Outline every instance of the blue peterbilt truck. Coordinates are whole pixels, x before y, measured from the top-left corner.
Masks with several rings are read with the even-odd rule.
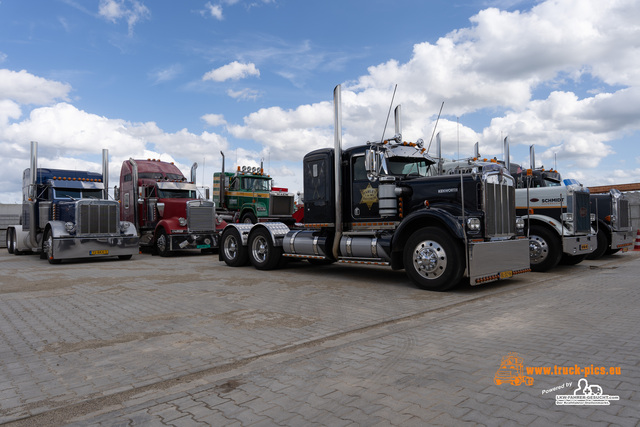
[[[129,259],[138,252],[139,239],[134,225],[126,221],[120,221],[118,201],[108,200],[108,150],[103,150],[102,173],[57,169],[37,168],[37,142],[31,142],[31,154],[30,167],[23,172],[23,199],[20,225],[8,226],[6,237],[8,252],[17,255],[25,253],[39,253],[41,258],[46,258],[52,264],[58,264],[62,259],[97,258],[116,256],[121,259]]]

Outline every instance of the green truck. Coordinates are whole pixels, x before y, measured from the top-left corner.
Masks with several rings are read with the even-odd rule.
[[[264,172],[263,166],[257,167],[239,166],[235,172],[225,172],[225,162],[224,153],[222,153],[222,171],[214,173],[213,180],[213,198],[218,216],[228,222],[255,223],[259,222],[276,220],[287,223],[295,222],[292,216],[294,209],[294,195],[285,188],[272,187],[272,178]]]

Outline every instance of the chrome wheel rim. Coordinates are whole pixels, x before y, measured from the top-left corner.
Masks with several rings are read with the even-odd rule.
[[[423,278],[431,280],[439,278],[446,271],[447,263],[447,255],[445,250],[438,242],[430,240],[426,240],[417,244],[413,251],[413,265],[415,269]]]
[[[51,232],[47,233],[47,238],[45,244],[45,251],[48,257],[51,259],[53,258],[53,240]]]
[[[230,235],[225,238],[223,248],[225,256],[227,259],[231,260],[236,258],[238,251],[238,243],[236,237],[232,235]]]
[[[543,262],[548,256],[549,252],[549,248],[547,243],[544,239],[539,236],[535,235],[531,235],[529,240],[530,256],[530,262],[533,264],[538,264]]]
[[[160,252],[164,252],[166,249],[166,236],[163,234],[162,234],[158,237],[157,241],[156,246],[157,244],[157,248]]]
[[[255,260],[263,264],[267,259],[268,253],[268,243],[265,237],[261,236],[257,236],[253,241],[252,248],[252,254]]]

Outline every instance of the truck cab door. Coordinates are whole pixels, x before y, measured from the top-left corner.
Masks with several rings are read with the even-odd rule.
[[[363,153],[362,155],[354,155],[350,160],[349,169],[351,186],[349,196],[350,199],[346,205],[350,207],[349,219],[354,222],[358,222],[370,220],[380,220],[379,208],[378,188],[379,184],[378,180],[372,182],[367,177],[367,172],[365,166],[365,157]]]

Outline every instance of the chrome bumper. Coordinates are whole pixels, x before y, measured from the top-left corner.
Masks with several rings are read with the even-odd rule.
[[[503,279],[509,278],[517,274],[525,273],[530,271],[529,248],[529,241],[525,238],[514,240],[469,243],[469,262],[467,275],[470,279],[471,285],[477,285]]]
[[[53,242],[54,255],[55,259],[92,258],[99,258],[111,256],[124,256],[138,254],[139,251],[138,246],[139,238],[136,236],[119,236],[115,237],[54,237]]]
[[[572,256],[589,254],[595,250],[597,245],[597,240],[596,235],[592,234],[581,236],[574,236],[568,237],[566,236],[562,238],[563,244],[563,251],[564,253]]]
[[[625,251],[632,247],[634,243],[634,239],[633,230],[627,231],[613,231],[611,234],[611,244],[610,248],[613,250],[617,249],[621,249]]]

